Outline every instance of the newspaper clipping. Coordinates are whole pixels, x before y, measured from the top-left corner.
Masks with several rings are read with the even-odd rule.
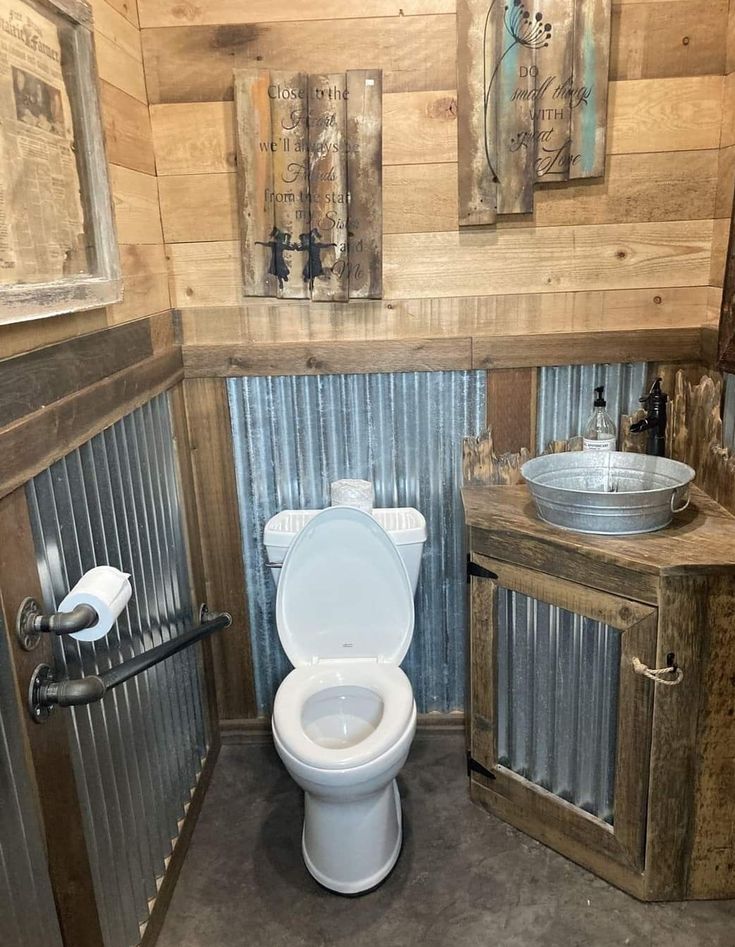
[[[88,271],[84,232],[84,214],[80,196],[80,181],[74,150],[74,139],[70,102],[62,71],[59,36],[55,22],[21,0],[0,0],[0,283],[27,283],[48,282]]]

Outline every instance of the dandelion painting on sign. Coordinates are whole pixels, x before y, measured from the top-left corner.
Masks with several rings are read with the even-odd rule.
[[[604,167],[611,0],[487,0],[458,0],[459,223],[466,226],[493,223],[498,215],[532,213],[534,185],[603,175]]]

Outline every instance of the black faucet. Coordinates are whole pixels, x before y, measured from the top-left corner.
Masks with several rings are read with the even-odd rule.
[[[657,378],[652,385],[647,395],[640,399],[641,404],[646,405],[646,417],[630,425],[630,433],[648,432],[646,453],[656,456],[665,457],[666,440],[667,406],[668,395],[661,391],[661,378]]]

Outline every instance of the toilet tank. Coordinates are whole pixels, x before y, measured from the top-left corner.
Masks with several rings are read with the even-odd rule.
[[[417,586],[422,554],[427,535],[426,522],[423,516],[416,508],[395,508],[373,509],[372,515],[388,533],[396,545],[406,567],[415,594]],[[272,575],[277,586],[280,574],[280,565],[284,559],[288,548],[297,534],[320,510],[284,510],[272,517],[266,524],[264,531],[264,542]]]

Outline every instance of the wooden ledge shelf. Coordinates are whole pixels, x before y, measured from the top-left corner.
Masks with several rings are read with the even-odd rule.
[[[182,346],[184,369],[187,377],[262,375],[295,375],[477,369],[501,369],[577,363],[622,362],[700,362],[704,361],[705,343],[702,326],[534,334],[454,336],[435,338],[377,339],[334,339],[264,342],[241,341],[215,344],[188,342]]]
[[[694,487],[690,507],[666,529],[643,536],[609,537],[571,533],[539,521],[526,486],[466,486],[463,495],[472,562],[470,642],[470,697],[471,797],[481,806],[643,901],[735,897],[735,827],[730,810],[735,791],[733,708],[735,671],[735,518]],[[649,668],[680,667],[681,680],[665,672],[666,685],[636,672],[636,658]]]

